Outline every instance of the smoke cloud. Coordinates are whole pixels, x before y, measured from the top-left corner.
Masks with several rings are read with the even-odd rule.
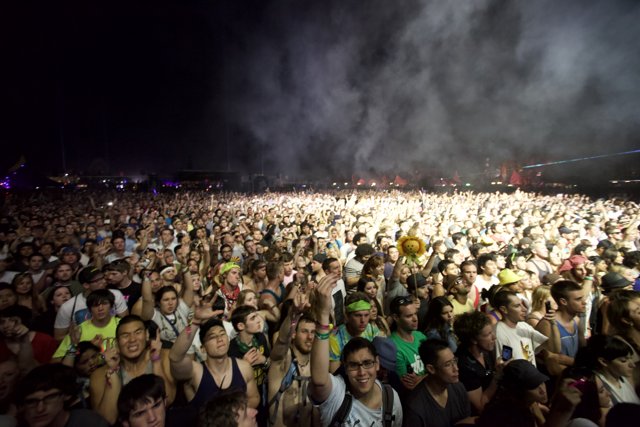
[[[378,173],[396,174],[430,170],[470,175],[484,168],[487,157],[494,165],[504,160],[553,160],[620,151],[638,147],[640,132],[640,6],[634,1],[534,1],[488,0],[466,1],[359,1],[329,0],[306,2],[274,1],[264,8],[259,24],[244,31],[234,43],[237,48],[226,48],[224,73],[227,120],[251,139],[253,169],[260,161],[266,173],[300,174],[321,176]]]

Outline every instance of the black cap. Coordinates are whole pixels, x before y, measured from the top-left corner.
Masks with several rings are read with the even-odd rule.
[[[604,292],[607,293],[612,291],[616,289],[621,289],[626,287],[632,285],[632,282],[624,278],[621,274],[614,272],[609,272],[602,277],[601,282],[601,286]]]
[[[86,266],[80,273],[78,277],[79,280],[81,284],[89,283],[93,281],[96,277],[103,274],[101,270],[94,266]]]
[[[375,254],[375,250],[372,245],[371,245],[367,243],[365,243],[358,245],[357,248],[356,247],[355,252],[356,257],[360,258],[364,256],[371,255]]]
[[[422,287],[427,285],[427,280],[422,273],[414,273],[416,274],[411,274],[407,279],[407,284],[409,289],[414,289],[417,287]]]
[[[543,374],[532,364],[526,360],[522,359],[513,360],[504,366],[502,382],[504,386],[513,390],[532,390],[536,388],[541,384],[549,380],[549,377]]]

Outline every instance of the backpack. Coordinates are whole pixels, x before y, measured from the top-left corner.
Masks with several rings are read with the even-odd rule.
[[[392,387],[387,384],[382,384],[382,398],[383,420],[383,427],[392,427],[392,424],[395,419],[393,412],[394,395]],[[348,415],[351,409],[353,397],[350,392],[347,391],[341,405],[329,424],[329,427],[341,427]]]
[[[301,382],[304,399],[306,399],[306,386],[310,379],[308,376],[301,376],[299,373],[299,369],[297,359],[293,357],[288,370],[284,376],[277,392],[268,403],[268,409],[271,409],[271,405],[275,405],[273,411],[270,410],[269,425],[275,425],[280,401],[283,394],[292,384],[296,380]]]

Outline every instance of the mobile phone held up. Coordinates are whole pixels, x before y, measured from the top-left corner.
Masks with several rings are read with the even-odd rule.
[[[552,309],[551,304],[551,302],[550,301],[546,301],[545,304],[546,312],[549,313],[550,313]]]
[[[513,356],[513,349],[509,346],[505,346],[507,345],[503,346],[501,357],[503,361],[507,361],[511,359]]]

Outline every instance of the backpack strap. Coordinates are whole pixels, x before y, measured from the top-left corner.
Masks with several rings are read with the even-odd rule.
[[[392,427],[392,424],[396,417],[393,415],[394,393],[392,387],[388,384],[382,384],[382,398],[383,420],[383,427]]]
[[[353,397],[350,392],[347,391],[341,405],[329,424],[328,427],[341,427],[348,415],[351,410],[352,403]]]
[[[297,366],[297,361],[294,356],[291,362],[288,370],[284,376],[278,391],[277,392],[268,403],[268,408],[275,404],[269,420],[270,426],[275,424],[279,406],[280,401],[283,394],[291,385],[298,371]]]

